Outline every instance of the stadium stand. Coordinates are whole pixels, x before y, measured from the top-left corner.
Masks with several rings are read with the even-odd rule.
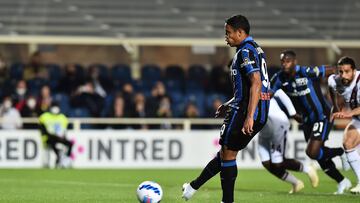
[[[236,13],[242,13],[249,17],[253,25],[253,35],[259,38],[325,39],[357,39],[360,34],[359,17],[360,3],[356,0],[339,1],[333,0],[319,0],[315,1],[309,0],[297,1],[294,7],[294,2],[285,0],[260,0],[256,1],[228,0],[219,1],[213,0],[200,0],[196,1],[186,0],[181,1],[173,0],[149,0],[127,1],[105,0],[101,1],[91,0],[35,0],[31,1],[17,0],[2,0],[0,4],[1,34],[20,35],[49,35],[123,37],[163,37],[218,38],[223,36],[222,28],[225,18]]]

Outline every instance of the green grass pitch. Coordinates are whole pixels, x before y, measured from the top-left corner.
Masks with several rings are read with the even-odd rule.
[[[186,202],[181,199],[181,187],[184,182],[188,181],[197,176],[200,170],[144,170],[73,170],[21,169],[2,169],[0,172],[0,203],[16,203],[20,202],[29,203],[74,203],[78,202],[85,203],[137,203],[135,192],[137,187],[142,181],[149,180],[153,180],[157,182],[162,186],[164,193],[162,203],[169,203]],[[278,180],[264,170],[244,170],[240,169],[238,175],[236,184],[235,199],[237,203],[243,202],[262,203],[299,202],[303,203],[336,202],[360,202],[360,196],[348,194],[337,196],[331,194],[336,190],[335,182],[326,177],[323,172],[319,171],[320,179],[320,183],[319,187],[315,189],[311,187],[307,178],[302,174],[294,174],[305,182],[305,189],[298,194],[290,195],[286,193],[291,189],[289,185]],[[221,199],[221,192],[219,176],[216,176],[197,192],[193,198],[189,203],[219,203]],[[354,183],[355,178],[352,172],[343,172]]]

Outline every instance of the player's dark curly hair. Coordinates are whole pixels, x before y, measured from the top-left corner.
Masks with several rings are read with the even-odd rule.
[[[237,29],[241,29],[245,31],[246,34],[249,34],[250,32],[250,25],[248,20],[245,16],[241,15],[235,15],[225,20],[226,24],[230,25],[232,27],[237,30]]]
[[[353,70],[356,69],[356,65],[354,60],[350,57],[346,56],[345,56],[341,58],[340,58],[337,63],[338,66],[345,65],[350,65]]]

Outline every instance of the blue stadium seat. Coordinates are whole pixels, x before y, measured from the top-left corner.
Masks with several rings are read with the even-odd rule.
[[[203,117],[205,114],[206,110],[205,105],[206,97],[204,92],[202,91],[192,91],[194,92],[186,93],[185,99],[186,97],[185,104],[185,105],[191,102],[195,104],[199,111],[200,116]]]
[[[179,117],[183,116],[184,112],[185,102],[184,94],[182,92],[178,91],[169,91],[169,95],[171,99],[171,103],[173,115],[173,117]]]
[[[111,75],[114,85],[116,89],[120,90],[125,83],[133,83],[133,80],[131,74],[131,70],[129,66],[125,64],[117,64],[113,66],[111,70]]]
[[[165,73],[165,78],[167,79],[183,81],[185,80],[185,74],[184,70],[181,66],[175,65],[171,65],[167,67],[166,66]]]
[[[49,80],[50,78],[49,85],[51,89],[52,90],[56,90],[58,86],[60,80],[63,74],[62,71],[61,67],[57,64],[48,64],[46,65],[49,75]]]
[[[82,118],[91,117],[90,113],[87,109],[83,108],[74,108],[70,110],[69,117],[72,118]],[[81,129],[91,129],[92,127],[92,125],[90,124],[81,124]]]
[[[160,67],[156,65],[146,65],[142,67],[141,72],[141,76],[142,80],[147,81],[160,81],[162,78],[162,73]]]
[[[61,93],[58,93],[54,95],[53,96],[54,101],[58,102],[62,113],[66,114],[65,115],[69,116],[70,110],[70,105],[69,96],[65,94]]]
[[[27,81],[27,86],[29,91],[31,95],[39,95],[42,85],[43,86],[49,83],[48,82],[48,81],[44,79],[40,78],[35,78]]]
[[[167,91],[168,92],[175,91],[179,91],[183,92],[184,91],[183,82],[178,80],[172,79],[167,79],[166,81],[165,79],[165,83],[164,81]]]
[[[207,81],[208,77],[208,73],[205,68],[201,65],[193,64],[195,65],[191,65],[188,70],[188,79],[191,80],[202,80],[206,79]]]
[[[19,80],[23,78],[23,73],[25,66],[23,63],[13,63],[13,65],[12,63],[10,67],[9,74],[10,78],[13,79]]]
[[[207,90],[208,86],[208,82],[209,78],[208,77],[208,73],[204,67],[200,65],[193,65],[189,67],[187,80],[188,79],[185,84],[185,88],[187,92],[193,90]]]
[[[89,67],[87,68],[93,67],[97,68],[99,72],[99,77],[102,78],[108,79],[110,75],[109,73],[109,69],[105,64],[101,64],[98,63],[94,64],[89,65]]]

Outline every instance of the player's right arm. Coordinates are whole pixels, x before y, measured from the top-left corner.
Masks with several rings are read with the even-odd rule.
[[[297,114],[296,110],[291,100],[282,89],[280,89],[274,93],[274,97],[279,99],[286,109],[287,111],[289,116],[297,121],[297,122],[302,123],[303,121],[301,115]]]
[[[230,100],[219,106],[215,114],[215,118],[222,117],[223,117],[230,104],[236,99],[234,97],[230,99]]]

